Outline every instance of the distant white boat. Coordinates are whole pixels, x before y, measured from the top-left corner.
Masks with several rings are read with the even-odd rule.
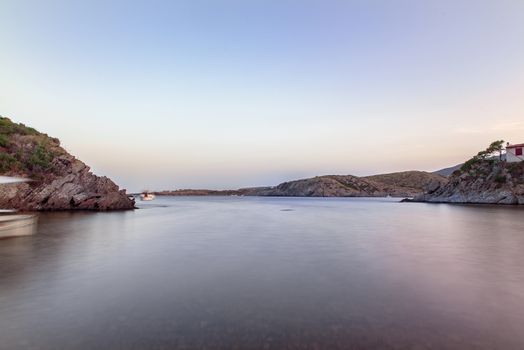
[[[140,197],[142,201],[151,201],[155,199],[157,197],[154,194],[146,192],[145,192],[141,194],[140,193]]]
[[[4,238],[11,237],[31,235],[35,233],[37,222],[37,215],[23,214],[16,214],[16,210],[0,210],[0,238]],[[0,185],[31,181],[27,179],[12,177],[0,176]]]

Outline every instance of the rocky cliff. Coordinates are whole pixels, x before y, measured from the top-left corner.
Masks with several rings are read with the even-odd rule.
[[[14,185],[0,185],[0,208],[12,208],[29,211],[40,210],[121,210],[134,208],[134,201],[127,196],[125,190],[120,190],[118,186],[107,177],[100,177],[93,174],[88,166],[65,151],[60,145],[59,140],[48,136],[22,124],[17,124],[6,118],[0,116],[0,175],[15,176],[30,178],[30,182]]]
[[[364,177],[360,177],[349,175],[331,175],[321,176],[282,183],[274,187],[258,188],[239,190],[246,195],[271,196],[292,196],[315,197],[383,197],[387,196],[400,197],[410,197],[424,192],[425,189],[432,186],[439,186],[447,181],[445,177],[425,172],[417,171],[402,172]]]
[[[434,186],[425,193],[414,198],[414,201],[423,202],[458,203],[487,204],[524,204],[524,162],[516,163],[508,163],[495,159],[481,159],[473,158],[452,174],[447,183],[440,186]]]

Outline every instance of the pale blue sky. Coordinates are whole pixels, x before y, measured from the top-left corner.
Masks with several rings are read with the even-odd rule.
[[[524,143],[524,0],[466,0],[258,1],[48,1],[0,0],[0,113],[61,139],[65,148],[93,167],[96,173],[107,175],[129,190],[199,187],[224,188],[273,184],[294,178],[333,173],[358,175],[413,169],[432,170],[460,162],[496,138]]]

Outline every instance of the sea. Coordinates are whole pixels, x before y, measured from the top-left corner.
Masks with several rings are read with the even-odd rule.
[[[35,235],[0,240],[0,349],[412,349],[524,349],[524,208],[507,206],[406,203],[388,198],[185,197],[158,197],[152,202],[138,202],[139,210],[117,212],[56,212],[39,214]]]

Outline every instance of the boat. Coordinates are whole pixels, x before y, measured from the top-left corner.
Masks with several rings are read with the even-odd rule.
[[[0,239],[4,238],[22,236],[32,235],[36,232],[37,220],[37,215],[29,214],[17,214],[14,212],[7,214],[7,216],[5,212],[0,213]]]
[[[150,201],[154,200],[156,196],[152,193],[146,191],[140,194],[140,199],[143,201]]]
[[[0,210],[0,239],[3,238],[32,235],[36,232],[37,220],[38,219],[37,215],[31,214],[17,214],[17,210],[12,209]],[[28,179],[0,176],[0,185],[24,182],[30,181]]]

